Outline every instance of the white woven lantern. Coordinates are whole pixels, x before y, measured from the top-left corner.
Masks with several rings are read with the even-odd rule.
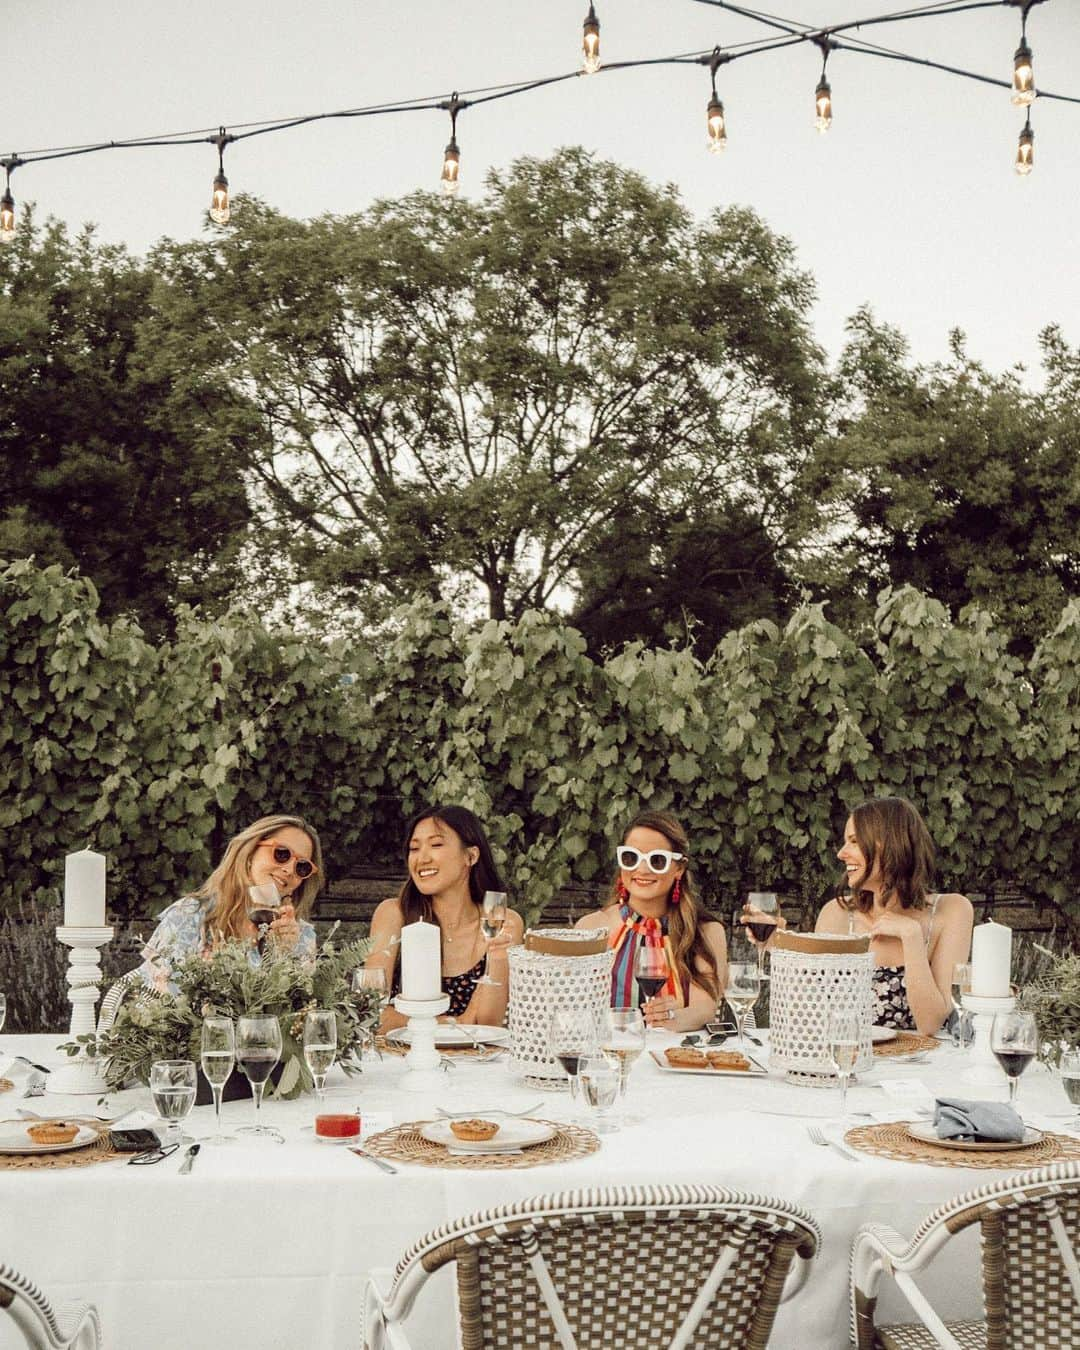
[[[610,1003],[612,953],[608,946],[606,930],[546,929],[527,931],[523,945],[509,948],[510,977],[508,1020],[510,1035],[511,1071],[525,1075],[529,1085],[563,1091],[567,1086],[566,1075],[549,1049],[549,1025],[555,1008],[588,1009],[598,1016]]]
[[[833,1086],[837,1079],[827,1040],[830,1010],[857,1012],[861,1030],[854,1072],[864,1071],[872,1065],[871,1016],[871,988],[873,964],[867,936],[817,935],[779,932],[771,949],[770,1032],[770,1067],[785,1071],[788,1081],[817,1086]]]

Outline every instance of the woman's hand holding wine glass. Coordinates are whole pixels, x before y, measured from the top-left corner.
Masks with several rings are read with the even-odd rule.
[[[489,944],[501,934],[507,917],[507,894],[502,892],[486,891],[483,896],[480,920],[482,934]],[[496,986],[502,983],[491,978],[488,972],[488,961],[486,956],[484,974],[477,984],[487,986]]]
[[[261,1121],[261,1104],[266,1082],[280,1058],[282,1046],[280,1024],[275,1016],[261,1015],[240,1018],[237,1025],[236,1040],[237,1061],[242,1071],[249,1080],[255,1105],[255,1125],[240,1127],[240,1131],[283,1143],[283,1136],[273,1127],[264,1126]]]
[[[780,924],[779,905],[776,893],[768,892],[750,892],[740,922],[747,936],[751,938],[757,949],[757,957],[761,978],[765,980],[765,954],[767,945],[777,931]]]
[[[669,979],[669,972],[666,954],[662,947],[641,942],[635,955],[634,974],[639,989],[643,1016],[648,1026],[658,1027],[675,1019],[673,1000],[667,997],[661,1005],[658,997]]]

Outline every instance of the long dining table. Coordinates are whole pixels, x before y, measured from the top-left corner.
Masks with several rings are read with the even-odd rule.
[[[852,1237],[863,1222],[884,1222],[907,1234],[936,1205],[1006,1173],[861,1156],[857,1163],[811,1141],[807,1126],[817,1123],[834,1140],[843,1134],[836,1089],[792,1085],[774,1073],[758,1078],[671,1074],[645,1053],[633,1070],[619,1131],[602,1135],[600,1149],[586,1158],[529,1169],[442,1170],[401,1163],[391,1176],[349,1150],[323,1145],[312,1134],[313,1098],[265,1102],[262,1115],[284,1134],[284,1144],[252,1140],[203,1147],[190,1175],[179,1175],[180,1152],[152,1166],[130,1167],[122,1159],[63,1169],[0,1170],[0,1256],[58,1298],[89,1299],[99,1307],[107,1350],[239,1350],[243,1347],[336,1350],[362,1345],[362,1298],[368,1270],[390,1267],[421,1234],[451,1219],[539,1194],[597,1184],[705,1182],[794,1202],[815,1217],[823,1232],[822,1248],[802,1292],[781,1306],[771,1343],[783,1350],[839,1350],[848,1343],[848,1259]],[[402,1091],[403,1060],[366,1058],[359,1076],[333,1075],[326,1110],[359,1110],[367,1135],[393,1123],[432,1118],[438,1105],[455,1112],[536,1107],[534,1115],[555,1121],[572,1118],[566,1093],[536,1091],[512,1075],[505,1058],[481,1063],[458,1057],[433,1095]],[[849,1126],[897,1105],[880,1083],[921,1083],[933,1094],[963,1095],[964,1052],[943,1043],[921,1060],[880,1059],[849,1091]],[[921,1282],[932,1302],[950,1318],[980,1314],[977,1238],[969,1232],[954,1240]],[[105,1097],[22,1097],[17,1087],[0,1097],[0,1116],[11,1120],[19,1112],[114,1115],[151,1104],[146,1088],[130,1088]],[[408,1324],[416,1350],[445,1350],[454,1344],[453,1279],[446,1270],[432,1278]],[[1022,1081],[1021,1106],[1062,1115],[1069,1107],[1054,1076],[1037,1064]],[[57,1036],[0,1036],[0,1071],[18,1053],[47,1066],[62,1063]],[[227,1131],[251,1120],[251,1100],[236,1100],[222,1110]],[[196,1107],[185,1126],[195,1138],[213,1132],[212,1107]],[[883,1317],[907,1315],[888,1290],[881,1303]],[[650,1031],[648,1049],[660,1051],[677,1039]],[[671,1279],[694,1278],[695,1271],[671,1270]],[[767,1062],[767,1045],[751,1052]]]

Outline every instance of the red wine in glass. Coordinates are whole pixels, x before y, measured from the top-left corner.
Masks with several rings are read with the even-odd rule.
[[[1019,1050],[995,1050],[994,1054],[1007,1077],[1011,1079],[1018,1079],[1035,1056],[1035,1051]]]
[[[773,935],[776,930],[777,925],[775,920],[755,922],[746,922],[745,926],[760,944],[765,944]]]
[[[644,999],[648,1000],[656,997],[667,983],[666,974],[658,977],[640,975],[636,976],[638,986]]]
[[[580,1063],[582,1056],[578,1054],[557,1054],[556,1058],[566,1074],[573,1077],[578,1074]]]

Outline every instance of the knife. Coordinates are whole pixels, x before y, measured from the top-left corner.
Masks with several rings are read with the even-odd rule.
[[[196,1142],[190,1145],[185,1154],[179,1170],[179,1174],[187,1174],[191,1172],[195,1160],[201,1149],[201,1144]]]
[[[380,1158],[368,1152],[360,1147],[351,1147],[350,1151],[357,1155],[374,1164],[386,1173],[393,1174],[397,1174],[398,1169]]]

